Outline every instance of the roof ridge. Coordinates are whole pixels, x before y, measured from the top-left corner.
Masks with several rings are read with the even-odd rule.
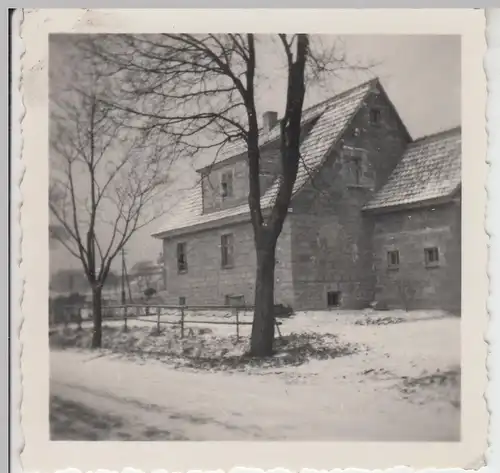
[[[378,77],[376,77],[371,79],[351,87],[337,94],[331,96],[315,104],[310,106],[302,111],[302,113],[311,112],[314,108],[319,107],[326,104],[331,101],[341,98],[345,95],[348,95],[354,91],[361,88],[366,86],[371,83],[378,83],[380,82]]]
[[[331,102],[341,99],[357,90],[367,86],[370,84],[380,84],[380,78],[376,77],[351,87],[337,94],[331,96],[302,110],[301,125],[302,126],[317,118],[326,111],[321,109],[322,106],[326,106]],[[214,161],[213,163],[204,165],[196,168],[197,171],[201,171],[211,166],[240,155],[246,152],[243,150],[239,153],[239,145],[242,143],[238,142],[229,142],[226,151],[227,155],[223,159]],[[282,121],[283,117],[280,117],[275,125],[271,128],[270,133]],[[265,141],[261,143],[260,142],[259,147],[264,146],[275,140]],[[259,135],[264,130],[263,126],[258,128]],[[234,146],[234,155],[231,149]],[[313,113],[317,109],[317,115]],[[308,114],[312,116],[307,117]]]

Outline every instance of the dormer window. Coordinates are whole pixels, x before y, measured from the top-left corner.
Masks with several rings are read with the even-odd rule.
[[[233,195],[233,175],[232,171],[227,171],[222,173],[221,178],[221,196],[223,199],[234,196]]]

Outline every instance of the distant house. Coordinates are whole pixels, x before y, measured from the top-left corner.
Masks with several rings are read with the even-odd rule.
[[[143,294],[144,290],[148,288],[152,288],[159,292],[163,290],[164,286],[164,277],[163,266],[157,263],[154,263],[150,261],[140,261],[131,268],[129,277],[130,279],[130,284],[133,292]]]
[[[51,275],[49,286],[50,297],[67,296],[76,293],[83,295],[90,301],[91,295],[91,288],[86,276],[82,270],[72,269],[62,269],[55,272]],[[119,295],[120,281],[114,272],[110,271],[106,280],[103,290],[103,295],[104,299],[116,299]]]
[[[375,301],[391,307],[460,309],[461,289],[461,133],[459,128],[416,140],[412,139],[379,81],[373,80],[345,92],[304,111],[301,144],[302,157],[290,207],[277,247],[275,299],[296,309],[363,308]],[[210,166],[199,170],[201,184],[153,236],[162,240],[168,303],[207,304],[223,304],[232,298],[252,304],[256,262],[248,204],[248,171],[245,149],[235,145]],[[272,207],[278,186],[276,178],[280,167],[279,142],[279,125],[276,113],[266,113],[261,134],[261,201],[264,214]]]
[[[54,295],[68,295],[74,293],[84,294],[90,290],[89,284],[83,270],[67,269],[62,269],[51,275],[50,284],[50,292]]]

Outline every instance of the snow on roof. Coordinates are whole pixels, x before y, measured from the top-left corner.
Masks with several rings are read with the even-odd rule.
[[[308,109],[303,112],[303,124],[317,117],[317,121],[302,142],[300,149],[301,159],[293,193],[297,193],[309,179],[311,173],[320,167],[331,149],[337,142],[343,132],[363,103],[366,97],[375,85],[379,84],[378,79],[374,79],[346,91]],[[224,220],[242,217],[249,217],[249,207],[247,203],[235,207],[203,214],[201,181],[195,188],[187,191],[182,203],[176,208],[175,212],[169,213],[153,236],[158,238],[162,238],[173,232],[181,232],[202,228],[215,222],[222,224]],[[261,206],[263,210],[269,209],[274,203],[279,187],[279,183],[277,179],[261,198]],[[231,149],[227,148],[218,162],[225,160],[245,152],[245,148],[240,145],[233,145]],[[279,123],[266,135],[262,137],[260,141],[262,146],[279,138]]]
[[[459,127],[418,139],[409,145],[401,160],[392,173],[387,182],[364,207],[365,210],[388,209],[395,207],[410,205],[450,196],[457,190],[461,182],[461,131]]]

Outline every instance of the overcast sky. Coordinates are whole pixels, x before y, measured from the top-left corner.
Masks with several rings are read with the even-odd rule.
[[[438,35],[434,36],[357,35],[342,38],[348,54],[367,63],[376,64],[372,72],[378,76],[412,136],[416,138],[460,125],[461,56],[459,36]],[[269,110],[275,110],[282,116],[285,98],[286,77],[277,66],[276,57],[261,48],[258,58],[260,69],[273,79],[260,93],[257,102],[259,113]],[[127,245],[128,267],[140,260],[156,259],[161,249],[161,242],[149,236],[152,228],[145,227]],[[314,86],[308,89],[305,106],[312,105],[369,78],[361,73],[351,73],[338,80],[334,80],[322,87]],[[64,38],[51,42],[50,51],[51,82],[62,80],[67,74],[67,68],[74,64]],[[80,268],[81,264],[61,249],[51,251],[51,272],[64,268]],[[184,178],[188,183],[194,174],[194,170],[187,169]],[[334,41],[334,37],[324,37],[326,43]],[[51,93],[58,93],[51,83]]]

